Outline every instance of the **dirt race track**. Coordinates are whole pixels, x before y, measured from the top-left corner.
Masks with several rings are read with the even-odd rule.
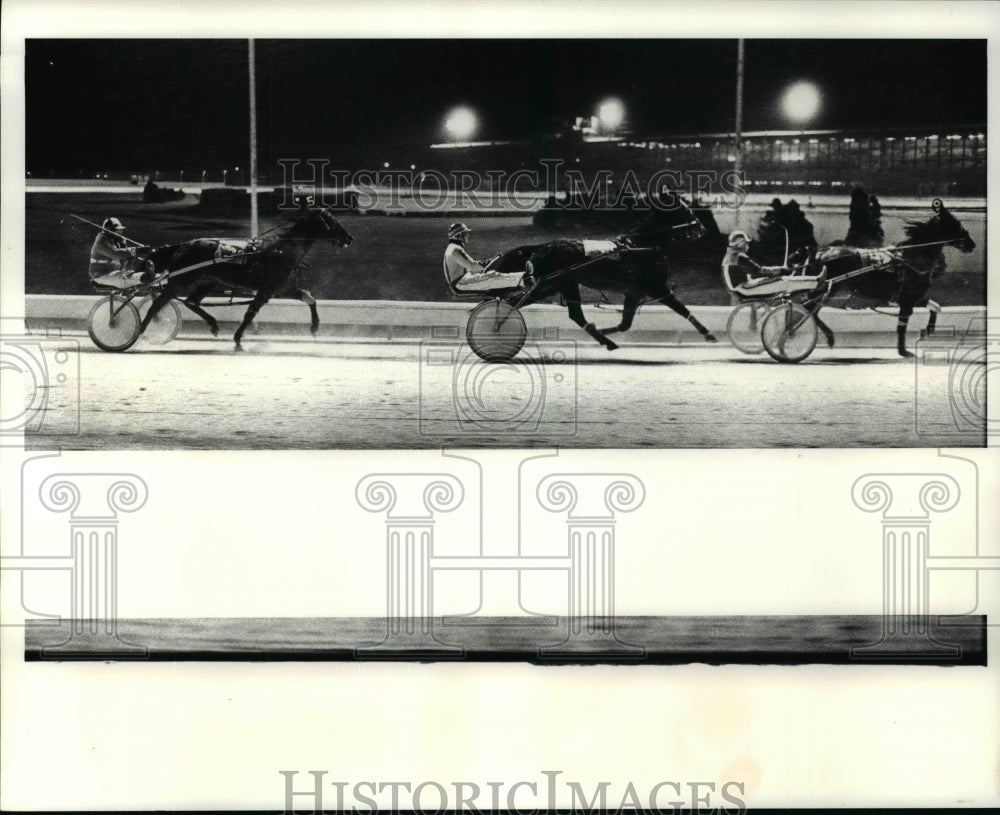
[[[295,449],[489,447],[642,448],[891,447],[978,446],[984,443],[981,394],[983,363],[956,372],[955,366],[900,359],[891,348],[818,349],[801,365],[781,365],[764,356],[745,356],[727,345],[630,345],[611,355],[599,347],[572,341],[526,347],[512,364],[485,364],[463,344],[451,341],[357,343],[254,337],[243,354],[233,354],[229,340],[178,339],[164,347],[141,342],[126,354],[103,354],[84,335],[67,337],[74,351],[61,369],[69,373],[51,389],[26,444],[35,449]]]

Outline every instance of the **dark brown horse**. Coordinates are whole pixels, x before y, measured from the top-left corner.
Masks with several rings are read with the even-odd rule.
[[[875,259],[875,269],[835,283],[830,288],[830,297],[841,296],[868,306],[883,306],[892,303],[898,304],[897,343],[898,354],[905,357],[914,356],[906,347],[906,334],[909,320],[915,307],[930,304],[929,293],[932,282],[945,271],[946,264],[943,248],[950,245],[967,254],[975,249],[975,243],[960,223],[946,208],[939,198],[932,203],[934,215],[925,222],[909,222],[905,229],[908,238],[895,246],[884,249],[886,262]],[[844,245],[821,250],[816,256],[814,264],[825,266],[830,280],[873,264],[871,253]],[[819,318],[818,314],[826,298],[813,298],[804,306],[810,311],[830,346],[834,344],[833,332]],[[932,334],[937,311],[932,307],[927,331]]]
[[[235,289],[253,294],[244,319],[234,335],[235,350],[241,350],[241,337],[260,309],[275,295],[287,292],[310,307],[312,334],[316,333],[319,323],[316,301],[306,289],[299,287],[299,278],[310,250],[317,241],[325,239],[339,247],[350,245],[353,238],[326,207],[311,210],[269,241],[253,241],[216,238],[200,238],[181,244],[162,247],[148,252],[148,260],[152,261],[157,275],[167,274],[166,281],[141,323],[140,335],[160,310],[172,299],[177,298],[206,322],[215,337],[218,333],[218,322],[199,305],[205,296]]]
[[[573,239],[560,239],[539,245],[517,247],[492,261],[488,268],[497,271],[526,271],[527,292],[508,298],[518,308],[558,295],[565,301],[570,318],[609,351],[619,347],[606,335],[629,330],[639,305],[651,301],[663,303],[688,320],[709,342],[717,340],[672,292],[668,264],[671,254],[683,245],[692,243],[706,234],[706,229],[678,196],[666,195],[656,201],[648,214],[637,226],[615,241],[589,241]],[[602,329],[587,321],[581,306],[580,285],[599,290],[624,294],[624,311],[619,325]]]

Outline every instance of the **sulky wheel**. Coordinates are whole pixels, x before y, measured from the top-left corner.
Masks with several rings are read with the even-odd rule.
[[[764,319],[761,328],[761,338],[765,348],[772,358],[781,362],[795,363],[807,358],[816,345],[818,332],[816,324],[811,315],[804,307],[793,303],[783,303],[771,309]]]
[[[176,337],[181,327],[183,320],[180,308],[172,299],[166,303],[149,324],[142,335],[144,339],[154,344],[161,345],[168,343]],[[138,309],[140,318],[144,319],[155,297],[151,296],[142,301]]]
[[[523,346],[527,335],[526,325],[521,313],[503,300],[496,299],[481,303],[471,312],[468,320],[466,333],[469,346],[480,358],[489,362],[499,362],[509,360],[516,356]]]
[[[759,354],[765,351],[760,332],[762,323],[770,307],[770,303],[749,301],[737,305],[731,313],[727,323],[727,332],[730,340],[737,349],[746,354]]]
[[[138,311],[132,303],[119,295],[111,295],[102,299],[92,308],[88,317],[88,333],[96,346],[105,352],[122,352],[131,347],[139,336],[141,322]]]

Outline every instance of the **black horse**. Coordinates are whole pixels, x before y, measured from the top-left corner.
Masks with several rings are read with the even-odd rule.
[[[945,271],[944,246],[954,246],[965,254],[975,250],[975,243],[959,222],[937,198],[932,204],[934,215],[925,222],[909,221],[905,229],[907,238],[895,246],[887,248],[883,260],[869,252],[844,245],[830,247],[817,253],[814,264],[826,266],[828,280],[874,264],[877,268],[830,285],[830,295],[855,299],[872,306],[898,303],[897,344],[898,353],[906,358],[914,355],[906,349],[906,334],[909,320],[916,306],[928,304],[930,284]],[[827,298],[812,298],[803,305],[813,316],[817,325],[822,331],[830,348],[834,343],[833,332],[819,318],[818,313]],[[931,310],[927,333],[933,333],[936,312]]]
[[[310,250],[317,241],[328,238],[336,247],[349,246],[354,238],[336,219],[327,208],[314,208],[269,241],[253,241],[216,238],[203,238],[152,250],[147,254],[158,276],[167,273],[165,285],[153,302],[140,326],[140,335],[169,300],[177,298],[206,322],[215,337],[218,333],[218,322],[200,306],[200,302],[208,295],[234,289],[248,292],[253,295],[245,316],[234,336],[236,350],[241,350],[241,337],[260,309],[275,295],[286,292],[310,306],[311,330],[314,335],[320,323],[315,300],[307,290],[299,287],[299,278]]]
[[[566,304],[569,317],[609,351],[619,348],[606,334],[627,331],[631,326],[637,309],[643,302],[654,301],[663,303],[690,321],[706,340],[715,343],[716,339],[672,292],[667,264],[671,254],[681,246],[696,241],[707,233],[705,228],[683,201],[677,196],[662,196],[638,225],[615,241],[588,241],[572,239],[560,239],[544,244],[519,247],[503,254],[489,265],[489,269],[503,272],[525,270],[527,291],[510,299],[519,308],[560,294]],[[601,330],[586,320],[581,305],[580,285],[597,290],[624,293],[623,314],[619,325]]]
[[[771,203],[770,208],[763,214],[757,228],[757,237],[751,243],[750,255],[763,265],[780,265],[786,257],[804,260],[813,255],[818,248],[813,226],[804,213],[797,201],[793,199],[784,204],[776,197]]]

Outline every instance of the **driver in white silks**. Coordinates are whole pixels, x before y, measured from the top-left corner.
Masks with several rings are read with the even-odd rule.
[[[103,286],[118,288],[127,288],[148,280],[151,272],[150,263],[137,260],[137,249],[147,250],[139,244],[130,246],[123,234],[125,227],[117,217],[109,217],[103,222],[102,227],[92,246],[90,255],[89,276],[92,281]]]
[[[523,272],[509,273],[486,271],[483,265],[469,255],[465,248],[471,229],[463,223],[459,222],[449,226],[447,235],[449,241],[445,251],[443,261],[445,277],[452,288],[459,292],[478,292],[503,289],[518,288],[522,284]]]
[[[736,296],[757,298],[813,289],[825,280],[825,268],[817,275],[807,275],[783,266],[761,266],[749,256],[749,237],[745,232],[737,230],[730,234],[726,253],[722,261],[723,277],[728,289]],[[797,267],[801,272],[805,272],[806,266]]]

